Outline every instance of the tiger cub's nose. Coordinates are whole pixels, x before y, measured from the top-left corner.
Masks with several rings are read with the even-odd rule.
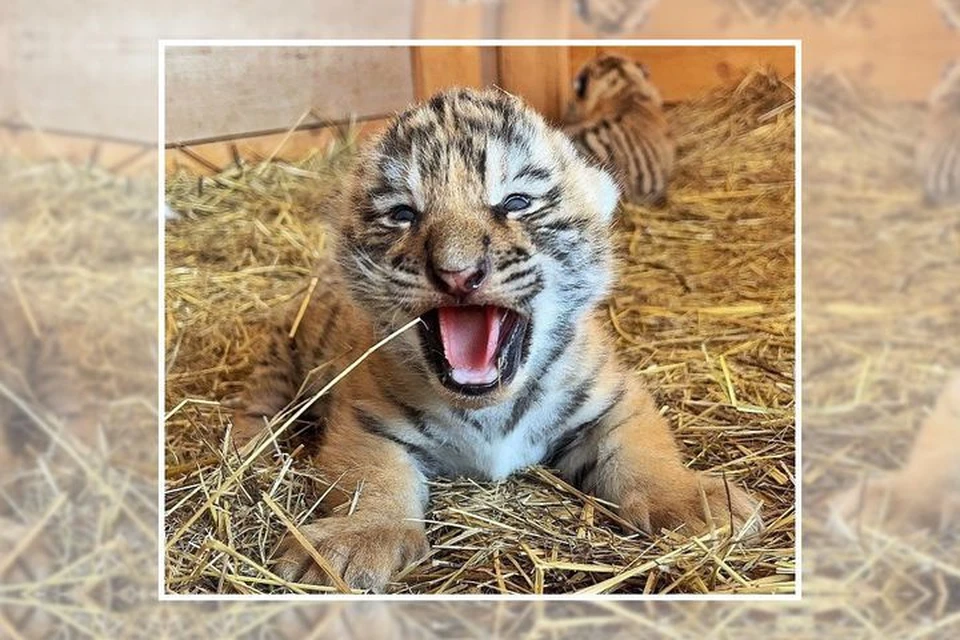
[[[473,266],[463,269],[453,270],[436,267],[433,269],[436,281],[440,289],[452,295],[463,297],[469,295],[482,287],[486,281],[491,269],[490,257],[485,257]]]

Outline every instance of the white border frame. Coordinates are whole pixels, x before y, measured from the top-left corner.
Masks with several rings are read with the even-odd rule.
[[[157,578],[158,600],[164,602],[242,601],[251,602],[283,601],[296,602],[375,601],[543,601],[562,600],[585,601],[619,601],[796,602],[801,600],[803,591],[802,550],[802,255],[801,247],[802,211],[802,41],[798,39],[591,39],[587,40],[567,39],[400,39],[288,40],[266,39],[237,40],[233,39],[159,39],[158,44],[158,210],[158,347],[158,493]],[[539,47],[613,46],[628,47],[731,47],[792,46],[795,54],[795,213],[795,346],[794,392],[795,454],[795,572],[796,592],[792,594],[606,594],[585,596],[572,594],[516,595],[488,594],[467,595],[367,594],[276,594],[254,595],[230,594],[174,594],[165,591],[165,440],[164,436],[165,360],[165,170],[165,49],[196,46],[219,47],[429,47],[445,46],[498,47],[518,46]]]

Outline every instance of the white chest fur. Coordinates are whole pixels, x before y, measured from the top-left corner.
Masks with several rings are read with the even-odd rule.
[[[519,470],[542,461],[555,434],[557,417],[563,406],[567,392],[562,385],[546,385],[516,423],[510,428],[513,403],[471,413],[473,425],[454,420],[443,425],[437,424],[437,432],[443,432],[443,442],[438,452],[444,475],[461,475],[481,479],[500,480]]]
[[[445,436],[440,451],[436,451],[444,475],[455,476],[465,476],[483,480],[501,480],[518,470],[541,461],[546,451],[546,442],[541,438],[536,437],[531,420],[523,420],[513,429],[505,432],[499,428],[503,421],[477,418],[484,426],[483,431],[472,425],[454,423],[444,425]]]
[[[528,429],[518,428],[505,435],[494,439],[475,451],[475,459],[480,471],[491,479],[498,480],[505,478],[515,471],[539,462],[545,454],[545,444],[541,441],[531,441]]]

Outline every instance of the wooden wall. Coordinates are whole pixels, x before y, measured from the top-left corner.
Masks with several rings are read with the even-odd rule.
[[[176,47],[168,49],[165,64],[166,142],[191,144],[234,137],[247,137],[286,130],[304,117],[305,110],[314,110],[305,121],[308,125],[320,118],[344,120],[354,115],[366,120],[383,118],[413,102],[450,86],[486,86],[495,84],[522,96],[551,119],[559,117],[570,95],[571,79],[582,64],[599,54],[613,52],[643,60],[651,70],[666,101],[681,101],[698,95],[726,80],[724,76],[760,64],[770,64],[787,77],[795,71],[793,47],[670,47],[544,46],[483,48],[472,46],[379,47],[331,47]]]
[[[794,47],[679,47],[533,46],[515,47],[427,46],[419,47],[299,48],[249,49],[170,48],[166,66],[166,136],[168,169],[185,164],[209,174],[230,163],[234,155],[254,159],[273,156],[280,144],[285,157],[298,157],[326,143],[328,132],[314,129],[318,116],[335,120],[359,117],[370,132],[396,110],[450,86],[498,86],[523,97],[550,119],[559,120],[570,97],[572,77],[584,62],[602,53],[613,52],[643,60],[650,68],[668,102],[692,98],[727,80],[726,75],[761,64],[773,65],[786,77],[794,72]],[[285,131],[298,125],[307,129],[290,136]]]
[[[489,64],[492,58],[495,62],[496,50],[492,48],[486,48],[463,46],[438,46],[436,47],[416,47],[411,49],[409,53],[413,61],[414,84],[416,88],[416,100],[423,100],[441,90],[456,86],[482,86],[497,82],[496,69]]]
[[[500,86],[523,97],[551,119],[559,119],[572,93],[572,79],[583,64],[599,55],[613,53],[626,56],[643,62],[648,68],[665,101],[676,102],[691,99],[737,77],[738,73],[761,64],[771,66],[786,78],[795,73],[795,49],[791,46],[589,46],[569,47],[505,47],[500,50]]]
[[[838,70],[903,100],[924,100],[936,83],[945,63],[960,58],[960,32],[951,29],[937,11],[934,0],[862,0],[836,18],[821,18],[802,8],[816,3],[780,2],[791,7],[772,20],[748,15],[746,0],[650,0],[651,10],[644,23],[629,33],[600,33],[576,16],[574,0],[352,0],[345,2],[315,0],[205,0],[166,0],[163,4],[108,0],[68,3],[57,0],[7,0],[0,3],[0,119],[52,131],[147,143],[155,140],[157,104],[157,38],[360,38],[364,37],[499,38],[589,38],[609,36],[647,38],[802,38],[805,45],[805,74]]]
[[[13,100],[11,107],[19,124],[31,123],[45,130],[149,143],[156,143],[158,103],[158,38],[401,38],[411,36],[415,0],[165,0],[159,3],[142,0],[84,0],[78,3],[61,0],[0,0],[0,92]],[[12,61],[9,69],[2,68],[5,53]]]
[[[403,47],[205,47],[172,47],[167,49],[165,59],[165,135],[167,141],[200,141],[283,131],[300,120],[344,119],[355,113],[366,118],[382,118],[414,101],[414,81],[409,50]]]
[[[960,32],[951,29],[938,13],[934,0],[862,0],[848,3],[851,9],[831,18],[814,15],[815,2],[780,2],[790,8],[771,19],[749,15],[747,0],[650,0],[651,10],[641,25],[627,33],[601,33],[576,16],[576,0],[352,0],[348,3],[316,0],[206,0],[166,0],[162,5],[116,0],[91,0],[77,4],[56,0],[9,0],[0,2],[0,122],[16,125],[0,133],[1,150],[12,145],[50,155],[43,149],[62,143],[61,153],[86,159],[128,140],[131,153],[155,141],[157,117],[157,38],[400,38],[413,37],[450,38],[798,38],[804,41],[804,75],[835,70],[881,90],[894,99],[921,101],[929,95],[947,62],[960,59]],[[481,51],[478,68],[466,57],[447,67],[427,66],[414,93],[421,96],[430,86],[443,86],[464,71],[486,80],[501,72],[498,61]],[[548,104],[569,89],[552,78],[540,88],[542,103]],[[507,64],[504,73],[523,83],[523,61],[518,59]],[[43,139],[26,140],[33,128],[45,131]],[[658,73],[658,81],[669,83],[687,78],[664,78]],[[91,138],[81,150],[79,135]]]
[[[584,61],[610,50],[642,59],[651,69],[667,100],[681,100],[697,95],[724,80],[722,70],[771,63],[787,76],[793,69],[793,50],[789,47],[545,47],[444,47],[272,48],[170,48],[165,63],[166,164],[168,171],[184,165],[208,175],[224,169],[238,156],[251,161],[277,156],[293,160],[327,144],[332,134],[319,126],[322,119],[343,120],[355,115],[363,119],[362,132],[374,132],[391,113],[448,86],[485,86],[496,84],[525,98],[550,118],[558,119],[570,94],[572,76]],[[122,172],[149,171],[149,145],[125,145],[123,140],[93,139],[62,132],[37,133],[34,128],[42,128],[42,121],[0,131],[0,148],[11,148],[31,156],[54,157],[80,163],[99,163]]]

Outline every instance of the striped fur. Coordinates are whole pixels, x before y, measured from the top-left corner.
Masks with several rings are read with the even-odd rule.
[[[621,506],[623,516],[647,531],[685,525],[696,531],[705,528],[699,486],[703,486],[713,514],[723,523],[729,518],[727,493],[722,482],[693,473],[684,466],[671,433],[648,392],[618,362],[600,304],[609,291],[613,269],[609,224],[619,195],[611,178],[579,155],[569,140],[516,98],[500,91],[450,90],[403,113],[368,145],[345,192],[337,244],[337,275],[324,280],[332,285],[315,294],[293,340],[288,338],[289,319],[279,325],[244,396],[249,416],[263,420],[283,407],[309,372],[322,368],[319,379],[341,369],[368,346],[414,318],[453,300],[429,276],[430,264],[473,263],[485,253],[493,266],[488,285],[470,294],[470,304],[514,307],[532,320],[528,352],[513,380],[482,396],[461,395],[445,387],[427,364],[420,332],[411,329],[378,351],[338,385],[315,416],[325,422],[315,463],[328,477],[340,479],[326,506],[333,507],[363,486],[352,515],[327,517],[306,526],[303,532],[353,587],[381,590],[396,570],[427,549],[421,521],[428,497],[426,481],[438,475],[497,480],[529,465],[546,462],[575,484]],[[324,574],[292,537],[281,546],[277,570],[290,580],[325,581]],[[755,504],[744,492],[731,486],[732,518],[742,526]],[[505,211],[500,203],[516,192],[529,195],[530,206],[521,211]],[[400,205],[417,210],[415,221],[400,223],[393,214]]]
[[[625,198],[639,204],[662,204],[665,200],[675,155],[675,144],[662,111],[662,100],[658,91],[649,79],[649,72],[640,64],[620,56],[606,55],[590,61],[577,74],[574,84],[575,92],[567,111],[565,130],[580,151],[610,169],[623,185]]]
[[[941,81],[931,94],[929,119],[922,139],[917,150],[917,164],[923,184],[924,194],[927,203],[935,206],[960,204],[960,63],[955,62],[946,71]]]

